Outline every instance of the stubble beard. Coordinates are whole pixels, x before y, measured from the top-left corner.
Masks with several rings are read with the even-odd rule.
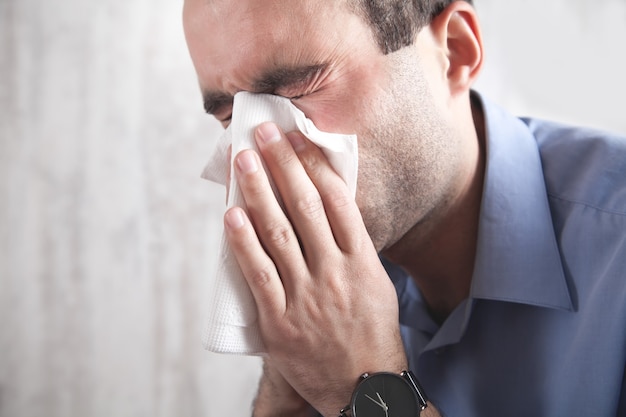
[[[401,72],[400,78],[392,83],[392,89],[380,107],[376,120],[365,133],[366,140],[364,153],[359,170],[359,192],[357,196],[366,227],[377,251],[384,251],[397,244],[411,230],[412,239],[426,239],[450,198],[455,164],[458,157],[454,151],[458,143],[449,125],[438,112],[431,94],[418,69],[410,68],[408,72]]]

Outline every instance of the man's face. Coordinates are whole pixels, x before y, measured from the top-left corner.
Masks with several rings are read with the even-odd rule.
[[[414,225],[430,215],[449,199],[450,189],[457,174],[455,143],[440,112],[442,100],[434,101],[431,92],[428,60],[417,56],[418,47],[409,47],[388,55],[382,55],[367,23],[340,2],[312,0],[186,0],[184,18],[187,42],[209,110],[226,125],[230,116],[233,95],[240,91],[276,94],[290,98],[322,131],[357,134],[359,145],[359,171],[357,202],[376,248],[380,250],[393,244]]]

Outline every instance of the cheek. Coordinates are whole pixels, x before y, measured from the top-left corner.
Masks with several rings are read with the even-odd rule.
[[[320,94],[315,97],[308,97],[294,101],[294,103],[308,118],[312,120],[316,127],[322,131],[334,133],[349,134],[353,134],[358,130],[353,116],[357,110],[355,105],[350,96],[336,95],[330,96],[327,94]]]
[[[355,72],[347,75],[318,91],[301,99],[295,100],[294,104],[304,112],[307,117],[311,119],[320,130],[330,132],[347,134],[362,133],[365,127],[371,124],[378,114],[377,105],[385,91],[379,86],[384,85],[384,80],[369,71]]]

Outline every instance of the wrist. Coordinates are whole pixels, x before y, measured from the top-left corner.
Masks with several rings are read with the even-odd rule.
[[[253,417],[309,417],[317,415],[314,410],[307,401],[302,398],[273,366],[267,357],[264,361],[263,372],[259,385],[258,392],[253,404]]]

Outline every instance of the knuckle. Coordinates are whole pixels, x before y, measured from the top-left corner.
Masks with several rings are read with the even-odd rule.
[[[302,164],[310,175],[313,176],[318,175],[322,167],[321,166],[319,157],[317,154],[309,153],[304,153],[300,154],[300,160]]]
[[[327,192],[324,196],[324,200],[329,209],[336,211],[338,211],[350,206],[352,204],[354,204],[354,200],[345,192],[342,190],[335,190]]]
[[[297,157],[291,152],[275,152],[270,155],[270,156],[273,160],[274,163],[279,166],[286,166],[292,164]]]
[[[281,248],[289,245],[292,240],[293,233],[290,227],[286,225],[280,224],[275,224],[272,226],[268,227],[265,234],[266,238],[266,244],[273,246],[271,247]]]
[[[324,211],[324,206],[322,200],[317,192],[309,192],[295,202],[295,208],[298,212],[303,214],[309,217],[316,217],[321,215]]]
[[[262,175],[258,172],[255,173],[247,174],[242,177],[237,178],[238,183],[245,195],[249,198],[258,198],[263,196],[268,193],[267,188],[265,185]]]
[[[253,272],[250,277],[250,283],[258,288],[263,288],[271,283],[275,273],[275,271],[272,265],[267,264],[261,268]]]

